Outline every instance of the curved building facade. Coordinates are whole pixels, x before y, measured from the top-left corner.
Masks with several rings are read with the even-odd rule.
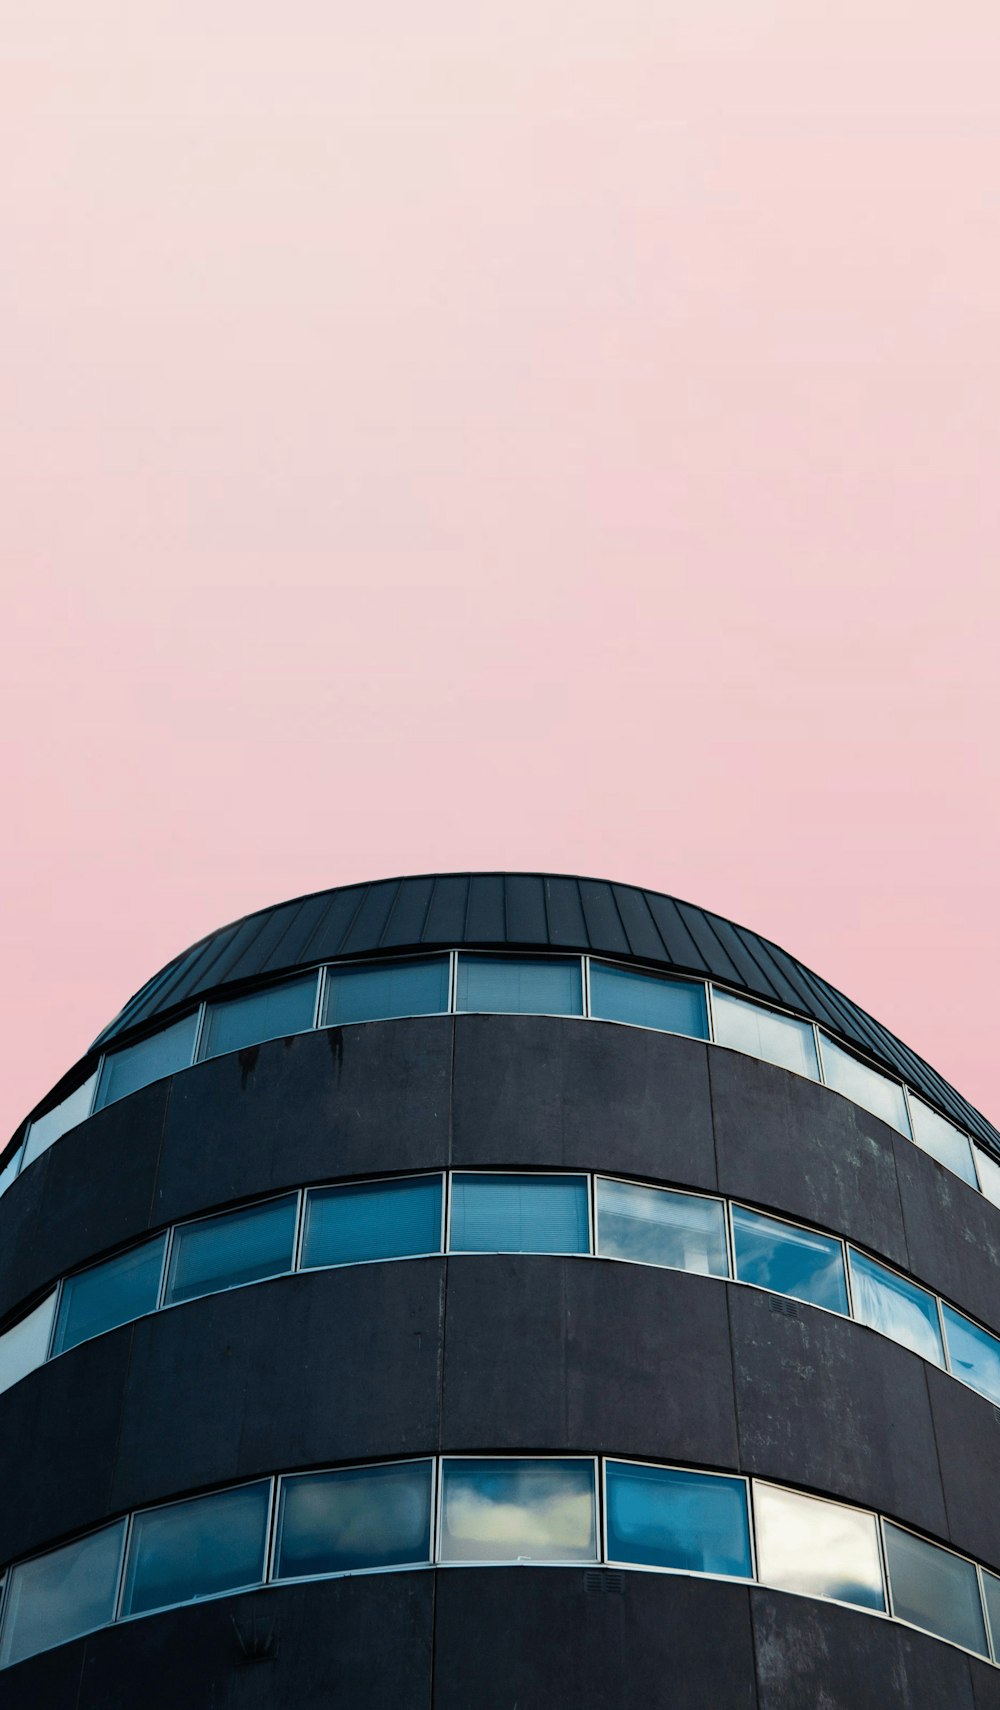
[[[777,946],[717,916],[645,890],[564,876],[478,874],[411,878],[329,891],[264,911],[214,934],[156,974],[29,1117],[0,1158],[0,1454],[8,1471],[0,1519],[0,1710],[174,1710],[183,1703],[223,1710],[627,1710],[983,1710],[1000,1704],[1000,1135],[904,1043]]]

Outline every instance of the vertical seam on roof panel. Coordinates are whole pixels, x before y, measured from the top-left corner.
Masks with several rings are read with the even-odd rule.
[[[376,947],[380,949],[384,947],[385,940],[399,903],[404,881],[398,880],[396,884],[396,891],[389,909],[381,932]]]
[[[573,882],[575,889],[580,918],[582,925],[586,949],[589,953],[594,948],[586,912],[584,908],[581,887],[579,877],[574,877]]]

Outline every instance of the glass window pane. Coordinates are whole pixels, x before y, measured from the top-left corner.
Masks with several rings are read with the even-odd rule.
[[[484,1459],[442,1461],[441,1561],[592,1561],[597,1558],[595,1468],[591,1461]]]
[[[465,1174],[455,1172],[452,1178],[450,1250],[456,1252],[510,1252],[585,1253],[590,1252],[587,1177]]]
[[[719,1200],[598,1177],[596,1185],[598,1230],[597,1249],[601,1255],[717,1276],[728,1276],[724,1204]]]
[[[962,1131],[914,1095],[910,1096],[910,1105],[914,1142],[943,1165],[958,1175],[973,1187],[978,1186],[970,1141]]]
[[[12,1154],[0,1173],[0,1197],[4,1194],[15,1179],[20,1170],[24,1147],[23,1142]]]
[[[85,1538],[18,1565],[11,1570],[0,1651],[0,1668],[109,1624],[114,1616],[125,1523],[121,1520]]]
[[[484,1013],[527,1013],[580,1016],[583,1012],[581,962],[575,958],[545,958],[481,957],[460,955],[458,965],[457,1010]]]
[[[891,1338],[938,1365],[944,1364],[935,1298],[926,1291],[851,1248],[850,1253],[851,1276],[855,1317],[861,1322]]]
[[[258,1584],[263,1579],[270,1479],[258,1483],[200,1497],[135,1514],[129,1545],[122,1614],[132,1615]]]
[[[96,1104],[100,1108],[154,1081],[173,1074],[190,1065],[197,1031],[197,1013],[187,1016],[136,1044],[110,1054],[104,1060]]]
[[[745,1481],[739,1479],[608,1460],[606,1468],[608,1560],[631,1564],[751,1578],[752,1567]]]
[[[436,1253],[442,1248],[442,1176],[432,1175],[308,1191],[301,1268],[348,1264]]]
[[[166,1235],[160,1235],[132,1250],[66,1279],[63,1284],[52,1354],[61,1353],[83,1341],[155,1310],[157,1305]]]
[[[824,1035],[820,1035],[824,1071],[827,1084],[907,1136],[910,1132],[901,1085],[863,1063]]]
[[[884,1610],[885,1606],[875,1515],[755,1481],[754,1505],[758,1574],[761,1583],[808,1595],[829,1598],[875,1610]]]
[[[735,1273],[738,1280],[845,1314],[848,1310],[843,1250],[840,1242],[834,1238],[776,1220],[735,1205],[732,1210]]]
[[[611,1020],[703,1039],[708,1037],[705,985],[644,974],[592,960],[590,966],[590,1013],[593,1018]]]
[[[984,1569],[982,1575],[984,1598],[994,1657],[1000,1657],[1000,1578]]]
[[[813,1025],[712,988],[715,1042],[818,1080],[818,1068]]]
[[[952,1372],[1000,1407],[1000,1340],[975,1324],[947,1304],[942,1302],[942,1311]]]
[[[975,1150],[975,1162],[981,1191],[994,1204],[1000,1206],[1000,1164],[978,1146]]]
[[[447,1012],[449,1005],[449,959],[443,956],[422,960],[353,967],[333,966],[327,970],[325,1025],[334,1026],[384,1019]]]
[[[893,1612],[897,1617],[982,1655],[987,1651],[984,1624],[975,1568],[973,1564],[886,1521],[885,1528],[886,1553]]]
[[[175,1228],[164,1303],[173,1304],[291,1271],[293,1258],[297,1211],[297,1194],[290,1194],[279,1199]]]
[[[0,1337],[0,1392],[7,1389],[46,1361],[56,1299],[54,1290],[40,1304]]]
[[[277,1558],[273,1577],[283,1579],[429,1562],[433,1462],[425,1460],[285,1478],[281,1482]]]
[[[84,1082],[49,1112],[29,1124],[24,1146],[24,1165],[31,1163],[65,1133],[87,1118],[91,1112],[97,1080],[97,1069]]]
[[[208,1005],[200,1050],[202,1060],[311,1029],[314,1021],[317,975],[313,973],[305,977],[225,1001]]]

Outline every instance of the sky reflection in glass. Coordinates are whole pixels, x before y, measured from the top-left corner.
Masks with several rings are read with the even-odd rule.
[[[753,1494],[759,1580],[766,1584],[809,1595],[834,1599],[870,1609],[884,1610],[885,1604],[875,1515],[755,1481]]]
[[[127,1615],[183,1603],[262,1582],[271,1480],[258,1482],[135,1514],[129,1544],[122,1614]]]
[[[430,1561],[433,1461],[422,1460],[282,1479],[275,1577],[280,1579],[353,1571]]]
[[[728,1276],[724,1202],[717,1200],[605,1178],[597,1178],[598,1253],[606,1256],[715,1276]]]
[[[855,1318],[939,1366],[944,1364],[936,1301],[928,1292],[851,1248],[850,1262]]]
[[[84,1538],[13,1568],[5,1608],[0,1657],[0,1668],[103,1626],[113,1621],[126,1522],[122,1520]]]
[[[593,1561],[597,1559],[595,1469],[592,1461],[487,1459],[445,1459],[442,1463],[441,1561]]]
[[[842,1245],[836,1239],[779,1221],[734,1205],[732,1209],[735,1270],[739,1280],[846,1315],[848,1306]]]
[[[1000,1341],[988,1332],[982,1329],[946,1303],[941,1303],[950,1363],[952,1372],[1000,1407]]]
[[[735,997],[713,987],[714,1038],[716,1042],[817,1080],[818,1066],[814,1030],[811,1024]]]

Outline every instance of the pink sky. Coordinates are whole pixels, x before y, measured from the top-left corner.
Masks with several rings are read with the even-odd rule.
[[[330,5],[328,0],[13,0],[0,22],[0,360],[2,469],[2,1014],[4,1137],[140,983],[176,951],[223,921],[300,891],[390,873],[482,865],[585,872],[643,883],[706,904],[771,936],[850,992],[1000,1120],[996,1055],[1000,162],[1000,9],[988,0],[518,0]]]

